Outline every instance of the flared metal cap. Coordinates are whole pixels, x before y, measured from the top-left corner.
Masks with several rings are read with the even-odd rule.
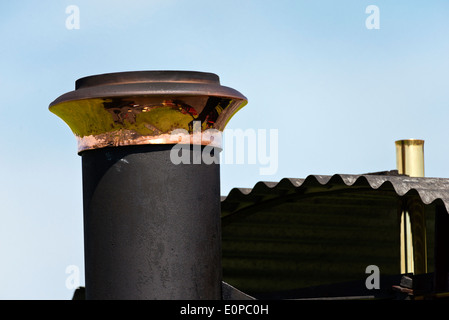
[[[111,146],[150,144],[172,144],[183,142],[221,147],[221,140],[210,131],[215,130],[220,133],[234,114],[247,103],[246,97],[236,90],[221,85],[218,76],[212,73],[189,71],[137,71],[102,74],[85,77],[77,80],[75,84],[75,90],[61,95],[50,104],[49,109],[67,123],[78,140],[78,152]],[[194,138],[197,133],[201,134],[201,139]]]

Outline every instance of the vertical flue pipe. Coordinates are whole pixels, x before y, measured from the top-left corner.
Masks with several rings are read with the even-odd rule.
[[[50,104],[50,110],[64,120],[72,130],[78,141],[78,152],[82,159],[84,220],[85,270],[86,299],[221,299],[221,257],[220,178],[218,155],[221,149],[220,134],[233,114],[246,104],[246,98],[237,91],[220,85],[218,76],[208,73],[181,71],[141,71],[98,75],[79,79],[76,83],[76,90],[63,95]]]
[[[418,274],[427,272],[427,260],[426,237],[424,209],[422,202],[415,197],[407,197],[404,200],[400,221],[401,253],[401,272]],[[395,142],[396,148],[396,157],[398,173],[407,175],[411,177],[424,177],[424,140],[414,139],[408,139],[406,140],[399,140]]]
[[[404,140],[399,140],[395,141],[396,151],[396,158],[398,173],[401,174],[405,174],[412,177],[424,177],[424,140],[414,139],[408,139]]]

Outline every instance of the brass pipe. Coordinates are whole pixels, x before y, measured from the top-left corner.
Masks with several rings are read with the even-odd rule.
[[[401,273],[411,273],[418,274],[427,272],[427,260],[426,239],[424,207],[421,201],[415,197],[410,197],[404,200],[401,210],[400,224],[401,262]],[[396,148],[396,158],[398,173],[407,175],[411,177],[424,177],[424,140],[414,139],[408,139],[406,140],[399,140],[395,142]]]
[[[396,148],[396,158],[398,173],[401,174],[405,174],[412,177],[424,177],[424,140],[412,139],[405,140],[399,140],[395,142]]]

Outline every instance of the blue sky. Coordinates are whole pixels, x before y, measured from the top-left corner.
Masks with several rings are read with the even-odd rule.
[[[74,89],[75,80],[85,76],[110,72],[148,70],[188,70],[212,72],[220,76],[221,84],[237,89],[250,101],[228,124],[228,129],[278,130],[278,169],[273,175],[259,175],[260,164],[221,164],[222,195],[226,195],[232,187],[251,187],[258,181],[278,181],[285,177],[301,178],[313,174],[360,173],[395,169],[394,140],[409,138],[425,139],[425,176],[449,177],[447,131],[449,96],[448,84],[449,64],[449,1],[439,1],[289,0],[271,1],[261,0],[189,1],[185,0],[123,1],[33,1],[0,1],[0,83],[2,123],[0,127],[0,182],[1,219],[0,226],[0,299],[70,299],[74,291],[66,286],[67,266],[78,266],[80,271],[80,285],[84,285],[82,217],[81,159],[76,152],[76,140],[66,125],[48,110],[48,105],[60,95]],[[66,8],[74,4],[80,9],[80,29],[66,29]],[[366,29],[365,22],[369,15],[364,11],[369,4],[379,7],[380,29]]]

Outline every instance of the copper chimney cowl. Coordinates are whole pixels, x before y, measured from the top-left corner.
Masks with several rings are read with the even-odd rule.
[[[192,139],[194,128],[193,124],[196,120],[201,126],[201,134],[210,128],[222,132],[232,116],[247,103],[246,97],[234,89],[220,85],[219,77],[215,74],[211,73],[188,71],[135,71],[103,74],[85,77],[76,81],[75,90],[62,95],[50,104],[49,109],[67,123],[78,140],[78,152],[112,146],[152,144],[173,144],[179,142],[179,132],[189,135],[190,142],[221,147],[221,141],[212,141],[206,138],[197,142]],[[172,136],[173,130],[178,130],[177,141]]]

